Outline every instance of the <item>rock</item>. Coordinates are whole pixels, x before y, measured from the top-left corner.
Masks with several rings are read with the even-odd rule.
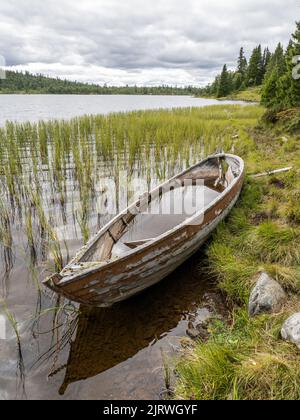
[[[208,339],[209,337],[209,333],[206,327],[201,324],[197,325],[196,327],[191,323],[189,323],[189,326],[186,332],[188,336],[194,340],[196,340],[200,339],[204,341]]]
[[[290,342],[294,344],[300,349],[300,313],[295,313],[297,314],[292,315],[284,324],[281,331],[281,335],[284,340]]]
[[[199,331],[195,328],[188,328],[186,332],[188,336],[192,339],[196,340],[200,338],[200,336]]]
[[[283,304],[286,299],[286,295],[284,291],[280,285],[266,273],[262,272],[259,277],[256,284],[251,293],[249,303],[249,315],[254,316],[265,313],[274,313],[279,312]]]

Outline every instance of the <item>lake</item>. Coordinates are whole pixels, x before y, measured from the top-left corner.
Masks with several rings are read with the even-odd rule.
[[[129,185],[137,178],[151,189],[220,147],[230,151],[238,145],[237,126],[233,125],[238,112],[245,112],[244,118],[251,120],[256,112],[254,107],[223,109],[219,107],[214,113],[201,107],[219,101],[187,97],[125,96],[0,96],[2,125],[6,119],[20,121],[70,117],[87,113],[104,113],[137,109],[186,107],[179,110],[131,114],[88,117],[67,122],[63,121],[17,127],[9,126],[0,133],[0,181],[0,400],[7,399],[160,399],[165,393],[165,366],[180,354],[182,341],[212,314],[218,315],[224,311],[223,301],[208,277],[203,254],[199,252],[162,282],[127,301],[102,309],[81,307],[63,301],[41,286],[41,280],[72,258],[83,244],[85,235],[92,236],[114,216],[107,209],[122,209],[134,200],[135,189]],[[105,179],[116,180],[114,194],[106,188]],[[128,190],[125,194],[121,181],[124,177]],[[2,303],[4,299],[12,317],[9,317]]]
[[[220,101],[213,99],[195,98],[188,96],[156,96],[134,95],[0,95],[0,126],[5,124],[6,121],[13,121],[24,122],[28,121],[35,122],[39,120],[66,119],[86,114],[108,114],[114,112],[123,112],[136,110],[176,108],[201,107],[217,104],[244,104],[244,102],[232,101]]]

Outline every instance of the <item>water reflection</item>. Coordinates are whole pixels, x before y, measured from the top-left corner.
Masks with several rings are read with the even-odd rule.
[[[181,321],[187,322],[197,311],[201,305],[205,306],[204,295],[212,287],[200,266],[203,264],[203,257],[200,253],[158,285],[131,299],[108,308],[100,309],[81,307],[77,333],[74,341],[71,346],[64,382],[59,390],[60,394],[64,394],[71,383],[96,376],[136,355],[139,351],[149,346],[154,346],[162,338],[178,326]]]

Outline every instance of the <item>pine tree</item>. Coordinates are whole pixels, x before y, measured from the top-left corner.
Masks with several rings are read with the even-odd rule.
[[[243,84],[244,80],[242,74],[240,72],[236,72],[233,77],[232,84],[232,90],[238,91],[239,90],[240,90]]]
[[[227,69],[227,65],[225,64],[223,67],[222,73],[221,74],[219,83],[217,96],[218,98],[223,97],[229,94],[230,92],[230,87],[229,74]]]
[[[247,60],[244,54],[244,50],[243,47],[241,47],[239,57],[238,59],[237,72],[241,74],[244,80],[247,70],[247,64],[248,66]]]
[[[292,40],[290,42],[285,55],[285,72],[278,81],[276,90],[277,106],[281,109],[285,109],[293,107],[300,106],[300,79],[293,78],[293,73],[296,62],[293,60],[297,60],[296,57],[300,56],[300,22],[296,22],[297,27],[295,32],[292,36]]]
[[[300,79],[296,79],[293,72],[296,64],[299,63],[299,58],[296,57],[300,57],[300,20],[296,24],[296,30],[292,37],[292,45],[288,47],[286,61],[288,75],[291,77],[291,83],[290,88],[288,93],[290,106],[294,107],[296,106],[300,106]]]
[[[279,76],[281,76],[285,73],[286,69],[285,56],[283,47],[281,43],[279,43],[276,48],[274,54],[272,54],[271,58],[266,70],[266,74],[265,76],[267,79],[272,72],[275,66],[276,67],[277,67],[279,72]]]
[[[279,81],[281,77],[285,74],[286,70],[285,57],[283,48],[281,44],[279,43],[276,48],[275,52],[271,56],[269,63],[267,66],[266,72],[264,77],[264,81],[262,89],[262,104],[269,108],[274,108],[280,109],[281,104],[284,102],[284,99],[279,91]],[[286,85],[286,81],[281,80],[281,86],[280,91],[284,91],[283,85],[284,86]]]
[[[219,86],[220,82],[220,75],[216,76],[216,77],[214,81],[211,85],[209,89],[209,94],[213,95],[217,95],[218,93]]]
[[[262,90],[262,94],[261,103],[268,108],[276,108],[277,104],[277,100],[276,93],[278,85],[279,77],[279,71],[277,66],[275,66],[264,83]]]
[[[250,59],[248,68],[247,77],[247,82],[249,86],[257,86],[261,85],[263,78],[263,59],[262,54],[261,45],[260,45],[254,49]]]
[[[265,76],[267,69],[272,57],[272,55],[268,47],[264,49],[263,60],[263,70],[264,76]]]
[[[294,70],[297,59],[296,57],[300,57],[300,21],[296,23],[296,30],[292,37],[285,54],[283,52],[281,44],[278,45],[269,64],[262,91],[262,103],[269,107],[279,110],[286,109],[292,107],[300,106],[300,79],[294,77]]]

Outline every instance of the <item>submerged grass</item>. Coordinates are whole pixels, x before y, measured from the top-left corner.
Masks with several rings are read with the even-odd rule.
[[[297,193],[300,189],[299,166],[300,139],[280,131],[259,128],[248,133],[252,141],[247,140],[243,155],[249,173],[262,172],[266,169],[272,169],[293,166],[293,170],[275,177],[267,177],[256,179],[248,178],[239,201],[226,222],[220,225],[207,249],[208,258],[212,273],[217,277],[218,287],[225,293],[232,308],[232,319],[229,326],[219,322],[211,325],[211,337],[207,343],[198,343],[191,349],[185,351],[177,367],[178,379],[175,389],[175,397],[191,399],[277,400],[300,399],[299,352],[296,347],[281,340],[280,331],[283,323],[291,314],[300,311],[300,228],[297,216],[298,206]],[[249,296],[256,274],[264,269],[283,286],[289,296],[289,301],[280,314],[260,316],[253,319],[249,318],[247,311]],[[287,148],[288,142],[294,146]]]
[[[86,116],[68,121],[56,121],[18,124],[8,123],[0,131],[0,242],[4,250],[3,255],[8,271],[11,267],[12,256],[15,248],[23,241],[26,245],[25,251],[34,265],[51,257],[54,269],[60,268],[63,262],[62,249],[64,242],[61,235],[63,228],[72,237],[80,237],[85,244],[91,233],[95,233],[91,228],[91,224],[95,225],[93,217],[101,199],[108,208],[114,199],[117,211],[124,205],[118,196],[105,198],[101,187],[103,178],[109,177],[115,181],[117,189],[120,171],[126,170],[129,178],[138,176],[146,179],[149,187],[171,176],[176,172],[194,163],[202,157],[219,149],[232,152],[239,145],[238,136],[245,136],[244,127],[251,127],[262,113],[262,108],[249,106],[214,106],[206,108],[182,109],[123,113],[104,116]]]
[[[32,263],[38,266],[52,260],[52,270],[59,271],[69,257],[68,242],[78,237],[83,242],[106,221],[99,209],[99,201],[108,209],[111,198],[103,186],[102,179],[108,177],[118,182],[120,172],[126,169],[128,179],[137,175],[144,178],[148,187],[161,181],[218,149],[239,154],[246,162],[248,174],[294,165],[290,173],[255,180],[248,178],[239,202],[227,221],[219,226],[207,250],[211,270],[234,309],[230,327],[218,322],[213,325],[211,339],[205,344],[199,344],[185,355],[177,366],[178,378],[175,395],[179,398],[220,399],[299,399],[299,358],[296,348],[278,340],[280,325],[291,311],[291,305],[286,307],[282,314],[249,319],[245,309],[255,274],[260,270],[265,269],[280,282],[288,293],[299,293],[300,287],[300,224],[299,192],[300,188],[300,139],[285,133],[254,128],[265,110],[257,106],[237,106],[220,105],[204,108],[167,110],[113,114],[106,116],[87,116],[67,121],[53,121],[34,124],[8,124],[0,130],[0,242],[3,272],[12,270],[13,256],[22,243]],[[118,194],[114,198],[117,209],[125,205]],[[300,308],[298,297],[292,300],[294,308]],[[164,372],[169,384],[169,371]],[[70,234],[66,240],[64,231]]]

